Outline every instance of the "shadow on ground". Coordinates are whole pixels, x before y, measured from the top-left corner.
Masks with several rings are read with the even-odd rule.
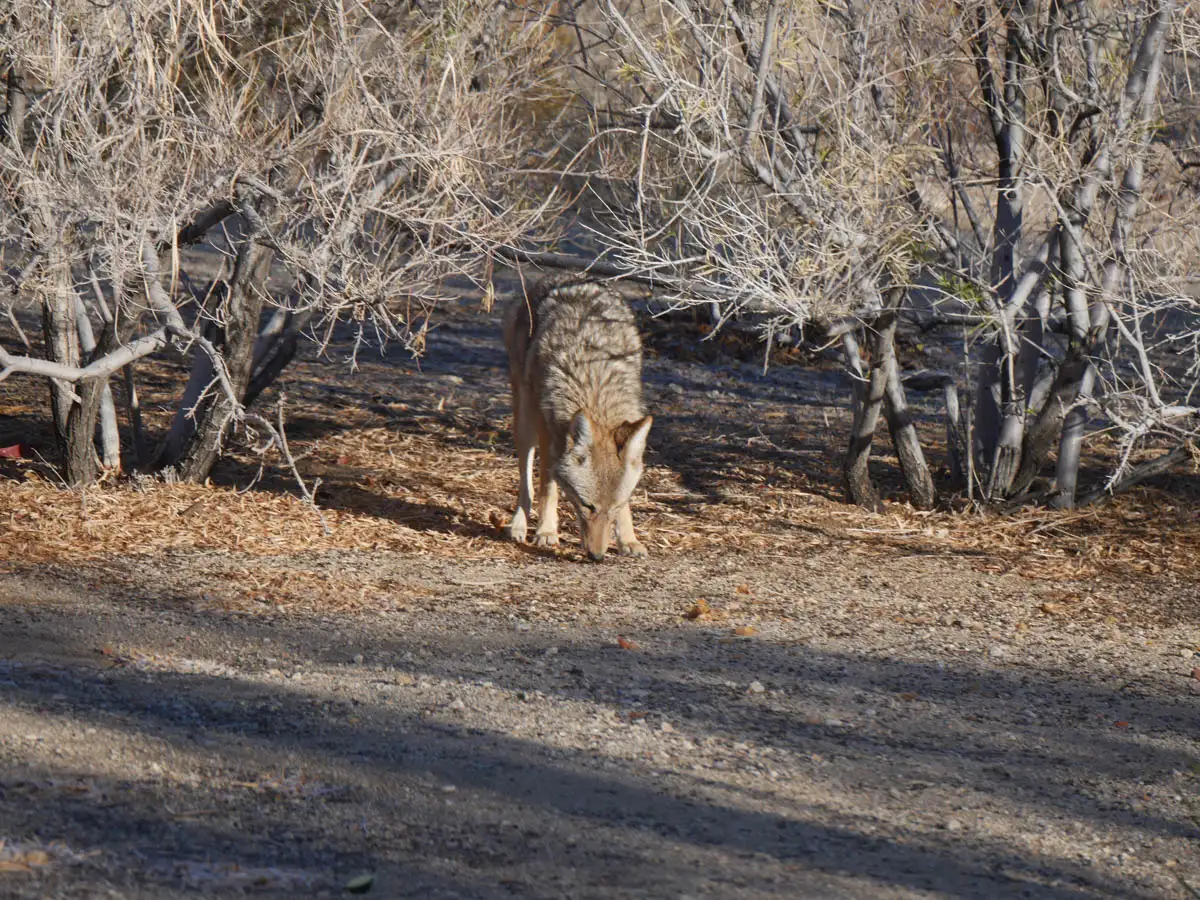
[[[157,651],[140,660],[99,646],[128,629],[119,601],[98,629],[81,609],[26,620],[13,606],[0,605],[0,631],[22,637],[0,664],[5,708],[43,726],[67,726],[114,740],[111,770],[53,762],[49,752],[0,781],[0,835],[61,841],[99,855],[40,884],[64,889],[106,881],[154,896],[234,883],[232,873],[263,873],[259,891],[279,897],[336,885],[360,871],[376,872],[384,896],[440,897],[795,896],[885,897],[931,892],[946,896],[1067,898],[1160,896],[1075,858],[1033,854],[1002,832],[969,838],[921,815],[924,792],[968,791],[1036,832],[1043,817],[1072,821],[1087,829],[1194,841],[1197,824],[1163,810],[1128,808],[1112,789],[1149,784],[1196,761],[1156,738],[1167,732],[1194,742],[1199,735],[1194,703],[1092,682],[1079,673],[991,668],[965,658],[937,664],[834,653],[769,641],[722,642],[703,630],[647,632],[637,653],[615,648],[592,629],[575,629],[568,648],[549,653],[555,633],[514,636],[506,623],[461,617],[449,633],[425,631],[419,620],[388,620],[372,637],[366,663],[328,622],[290,618],[265,623],[184,611],[196,598],[181,595],[135,611],[160,623]],[[614,741],[636,752],[639,734],[664,722],[694,745],[682,762],[615,754],[609,740],[583,747],[561,732],[568,706],[606,720]],[[546,730],[543,740],[447,703],[461,685],[486,683],[496,709]],[[738,766],[738,744],[777,753],[785,780],[724,781],[725,766]],[[882,782],[901,792],[889,814],[874,818],[837,803],[838,792],[877,792]],[[222,660],[220,672],[172,672],[169,654],[205,647]],[[268,651],[312,665],[301,680],[268,675]],[[168,769],[128,766],[145,745],[155,746]],[[1121,710],[1138,723],[1136,733],[1109,727]],[[755,676],[767,681],[759,696],[744,687]]]

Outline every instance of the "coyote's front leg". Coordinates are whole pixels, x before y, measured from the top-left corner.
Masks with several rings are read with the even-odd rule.
[[[558,486],[554,479],[550,462],[550,441],[548,431],[542,426],[538,428],[539,450],[539,483],[538,506],[538,525],[535,537],[535,544],[540,547],[553,547],[558,545]]]
[[[648,550],[642,543],[637,540],[633,525],[630,504],[625,504],[617,513],[617,538],[618,550],[621,555],[643,558],[648,557]]]

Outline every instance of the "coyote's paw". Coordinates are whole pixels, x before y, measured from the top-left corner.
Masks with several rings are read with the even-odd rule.
[[[518,509],[514,514],[512,521],[508,528],[509,537],[515,542],[522,543],[525,541],[527,534],[527,525],[524,510]]]
[[[634,541],[630,543],[619,546],[619,553],[624,556],[628,556],[638,558],[644,558],[648,557],[648,551],[644,544],[638,541]]]
[[[546,532],[535,534],[535,546],[546,548],[556,547],[559,543],[559,537],[557,533],[553,533]]]

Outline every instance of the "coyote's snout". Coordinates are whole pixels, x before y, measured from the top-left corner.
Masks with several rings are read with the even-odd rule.
[[[519,502],[510,526],[511,538],[524,542],[532,512],[534,450],[539,450],[538,524],[534,542],[543,547],[558,543],[557,492],[560,485],[577,512],[583,546],[592,560],[604,559],[615,523],[620,553],[644,557],[648,552],[635,536],[629,502],[642,473],[642,462],[652,418],[644,413],[641,402],[641,343],[632,312],[620,296],[593,282],[561,279],[542,282],[514,302],[505,319],[514,412],[514,434],[520,470]]]

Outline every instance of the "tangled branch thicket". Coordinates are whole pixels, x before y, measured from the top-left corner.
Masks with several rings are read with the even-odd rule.
[[[879,414],[887,419],[913,501],[932,505],[934,487],[912,424],[893,344],[898,321],[961,330],[977,358],[931,380],[946,390],[949,440],[961,483],[989,500],[1025,498],[1038,491],[1057,506],[1101,498],[1186,457],[1200,427],[1192,396],[1200,370],[1197,311],[1187,289],[1197,258],[1194,180],[1194,60],[1198,37],[1193,9],[1161,0],[1131,4],[1069,0],[955,3],[687,0],[636,3],[601,0],[574,7],[582,102],[589,110],[597,189],[606,213],[599,239],[622,266],[675,287],[677,303],[711,306],[717,323],[754,313],[768,341],[782,329],[816,323],[841,340],[860,385],[845,471],[851,498],[871,506],[879,502],[866,468]],[[1117,434],[1121,459],[1098,490],[1077,498],[1081,442],[1090,429]],[[1165,457],[1131,466],[1132,452],[1149,445],[1166,446]],[[1056,473],[1049,491],[1039,487],[1056,452]]]
[[[322,341],[338,319],[356,322],[360,338],[395,339],[419,350],[428,316],[448,276],[482,276],[492,247],[513,244],[552,220],[553,192],[532,203],[515,178],[532,135],[521,116],[535,102],[549,61],[543,16],[476,3],[398,4],[307,0],[273,3],[130,0],[101,6],[83,0],[52,4],[18,1],[0,18],[0,58],[7,83],[0,143],[0,237],[6,245],[9,314],[20,304],[42,310],[44,353],[19,329],[25,348],[0,347],[0,378],[19,373],[48,376],[68,480],[82,483],[121,461],[110,375],[170,343],[193,358],[190,380],[180,395],[173,425],[154,458],[195,481],[207,476],[232,426],[245,420],[244,409],[289,363],[303,334]],[[221,256],[218,274],[190,272],[180,252],[193,243]],[[93,437],[101,421],[99,453]]]

